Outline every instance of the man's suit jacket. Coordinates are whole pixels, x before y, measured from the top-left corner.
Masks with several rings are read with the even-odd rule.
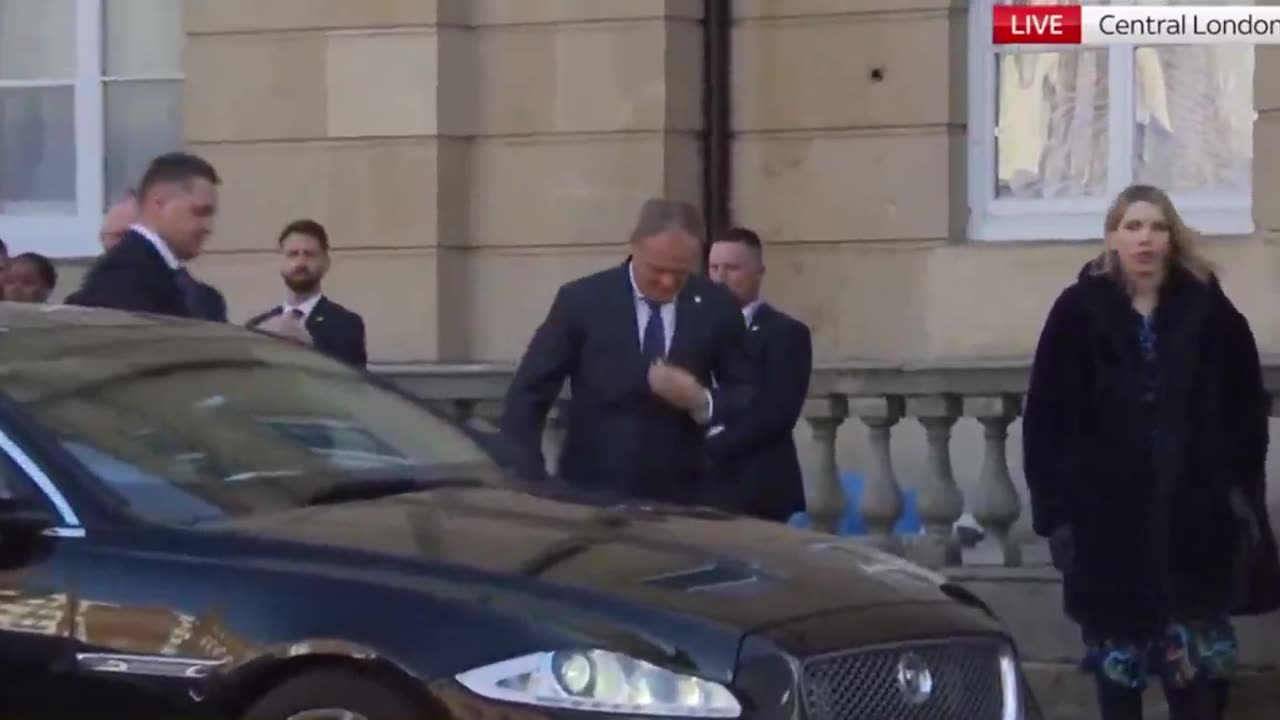
[[[365,325],[360,315],[322,296],[306,318],[305,327],[310,334],[315,348],[336,359],[351,365],[363,368],[367,366],[366,337]],[[247,323],[248,328],[253,329],[267,319],[283,312],[283,306],[278,306],[257,316]]]
[[[812,371],[811,330],[803,323],[762,302],[756,309],[747,336],[760,387],[750,408],[709,440],[709,449],[716,463],[721,486],[719,507],[738,513],[785,522],[794,513],[805,509],[803,479],[793,433],[803,409]]]
[[[546,414],[568,378],[571,392],[566,439],[558,465],[561,479],[573,486],[605,495],[684,503],[703,502],[709,470],[704,445],[706,429],[653,394],[648,385],[648,367],[641,351],[635,293],[627,264],[572,281],[559,289],[545,320],[536,331],[520,363],[506,397],[502,430],[516,447],[522,472],[532,478],[544,478],[546,471],[541,447]],[[688,370],[710,389],[713,373],[720,381],[713,392],[713,423],[724,422],[750,403],[755,381],[745,346],[745,329],[737,306],[725,290],[700,277],[692,277],[676,299],[675,326],[666,361]]]
[[[115,246],[98,260],[87,274],[80,289],[67,298],[67,304],[160,314],[181,317],[191,316],[176,277],[176,271],[168,266],[160,253],[146,237],[130,229]]]
[[[201,319],[217,322],[227,322],[228,318],[226,301],[222,293],[212,286],[195,279],[196,288],[199,295],[200,313]]]

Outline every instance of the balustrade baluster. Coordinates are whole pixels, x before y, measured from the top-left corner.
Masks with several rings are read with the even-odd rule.
[[[1008,427],[1021,411],[1021,397],[1012,395],[965,398],[965,414],[977,418],[984,428],[985,449],[977,486],[973,514],[999,552],[1003,565],[1010,567],[1020,566],[1022,562],[1021,548],[1011,537],[1011,530],[1021,513],[1021,500],[1010,476],[1007,458],[1007,445]]]
[[[870,542],[886,550],[901,552],[901,543],[894,530],[903,512],[903,499],[893,466],[891,455],[891,429],[904,415],[904,402],[901,396],[857,397],[852,400],[852,410],[868,428],[870,451],[862,494],[858,501],[861,516],[868,529]]]
[[[916,418],[926,430],[928,461],[927,472],[917,490],[918,509],[925,534],[918,546],[912,548],[913,559],[932,567],[955,566],[961,564],[961,553],[953,527],[964,511],[964,500],[955,480],[950,452],[952,429],[962,412],[962,403],[959,397],[952,395],[909,397],[906,402],[906,414]]]
[[[835,533],[847,507],[847,500],[840,482],[836,451],[836,443],[839,427],[848,415],[847,400],[841,395],[819,398],[811,398],[805,401],[803,416],[810,427],[814,444],[814,461],[809,472],[804,474],[804,486],[807,512],[811,518],[815,529]]]

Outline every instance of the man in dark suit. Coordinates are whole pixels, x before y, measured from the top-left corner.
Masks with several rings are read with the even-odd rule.
[[[217,322],[226,322],[228,318],[225,298],[217,289],[197,279],[188,272],[177,275],[191,317]],[[109,253],[124,237],[138,220],[139,210],[138,197],[135,190],[129,189],[123,198],[110,207],[104,217],[99,236],[105,253]],[[66,304],[80,304],[81,291],[77,290],[66,298]]]
[[[546,414],[568,378],[571,390],[566,439],[558,465],[560,478],[577,489],[597,492],[605,498],[633,498],[680,503],[702,503],[708,488],[704,440],[712,425],[726,421],[750,402],[755,380],[744,344],[745,329],[731,295],[695,273],[700,261],[702,228],[699,212],[687,203],[652,199],[644,205],[631,240],[631,255],[626,263],[564,284],[558,291],[545,320],[536,331],[520,363],[506,397],[502,429],[518,450],[520,468],[530,478],[546,478],[546,467],[541,448]],[[711,388],[713,373],[720,385]]]
[[[724,506],[739,513],[784,522],[794,513],[806,509],[802,476],[793,434],[805,400],[812,370],[811,332],[806,325],[759,299],[765,269],[762,244],[758,234],[747,228],[732,228],[716,240],[710,249],[709,269],[712,280],[724,285],[739,302],[760,387],[749,410],[730,422],[710,440],[710,449],[720,469],[725,495]]]
[[[145,172],[137,193],[138,217],[87,274],[80,289],[67,299],[69,304],[109,308],[184,317],[203,317],[205,313],[185,263],[198,256],[212,230],[217,210],[219,177],[213,167],[203,159],[187,153],[170,153],[155,158]]]
[[[330,266],[329,241],[326,229],[315,220],[303,219],[289,223],[277,238],[281,262],[281,274],[288,291],[286,302],[250,320],[247,327],[311,344],[317,349],[341,361],[363,368],[367,363],[365,324],[360,315],[327,298],[322,291],[322,282]]]

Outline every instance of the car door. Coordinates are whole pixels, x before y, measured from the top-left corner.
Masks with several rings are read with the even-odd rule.
[[[84,534],[76,516],[42,470],[0,428],[0,716],[38,719],[59,717],[60,710],[50,700],[72,669],[71,629],[74,624],[75,602],[70,592],[70,544],[84,542]]]

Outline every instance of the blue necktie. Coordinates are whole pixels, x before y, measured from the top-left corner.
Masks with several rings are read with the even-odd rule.
[[[661,304],[648,299],[643,299],[649,310],[649,317],[645,325],[642,344],[642,353],[648,365],[664,358],[666,353],[665,328],[660,310]]]
[[[205,309],[200,287],[194,279],[185,268],[179,268],[175,273],[175,278],[183,296],[184,302],[191,317],[199,319],[208,319],[209,314]]]

